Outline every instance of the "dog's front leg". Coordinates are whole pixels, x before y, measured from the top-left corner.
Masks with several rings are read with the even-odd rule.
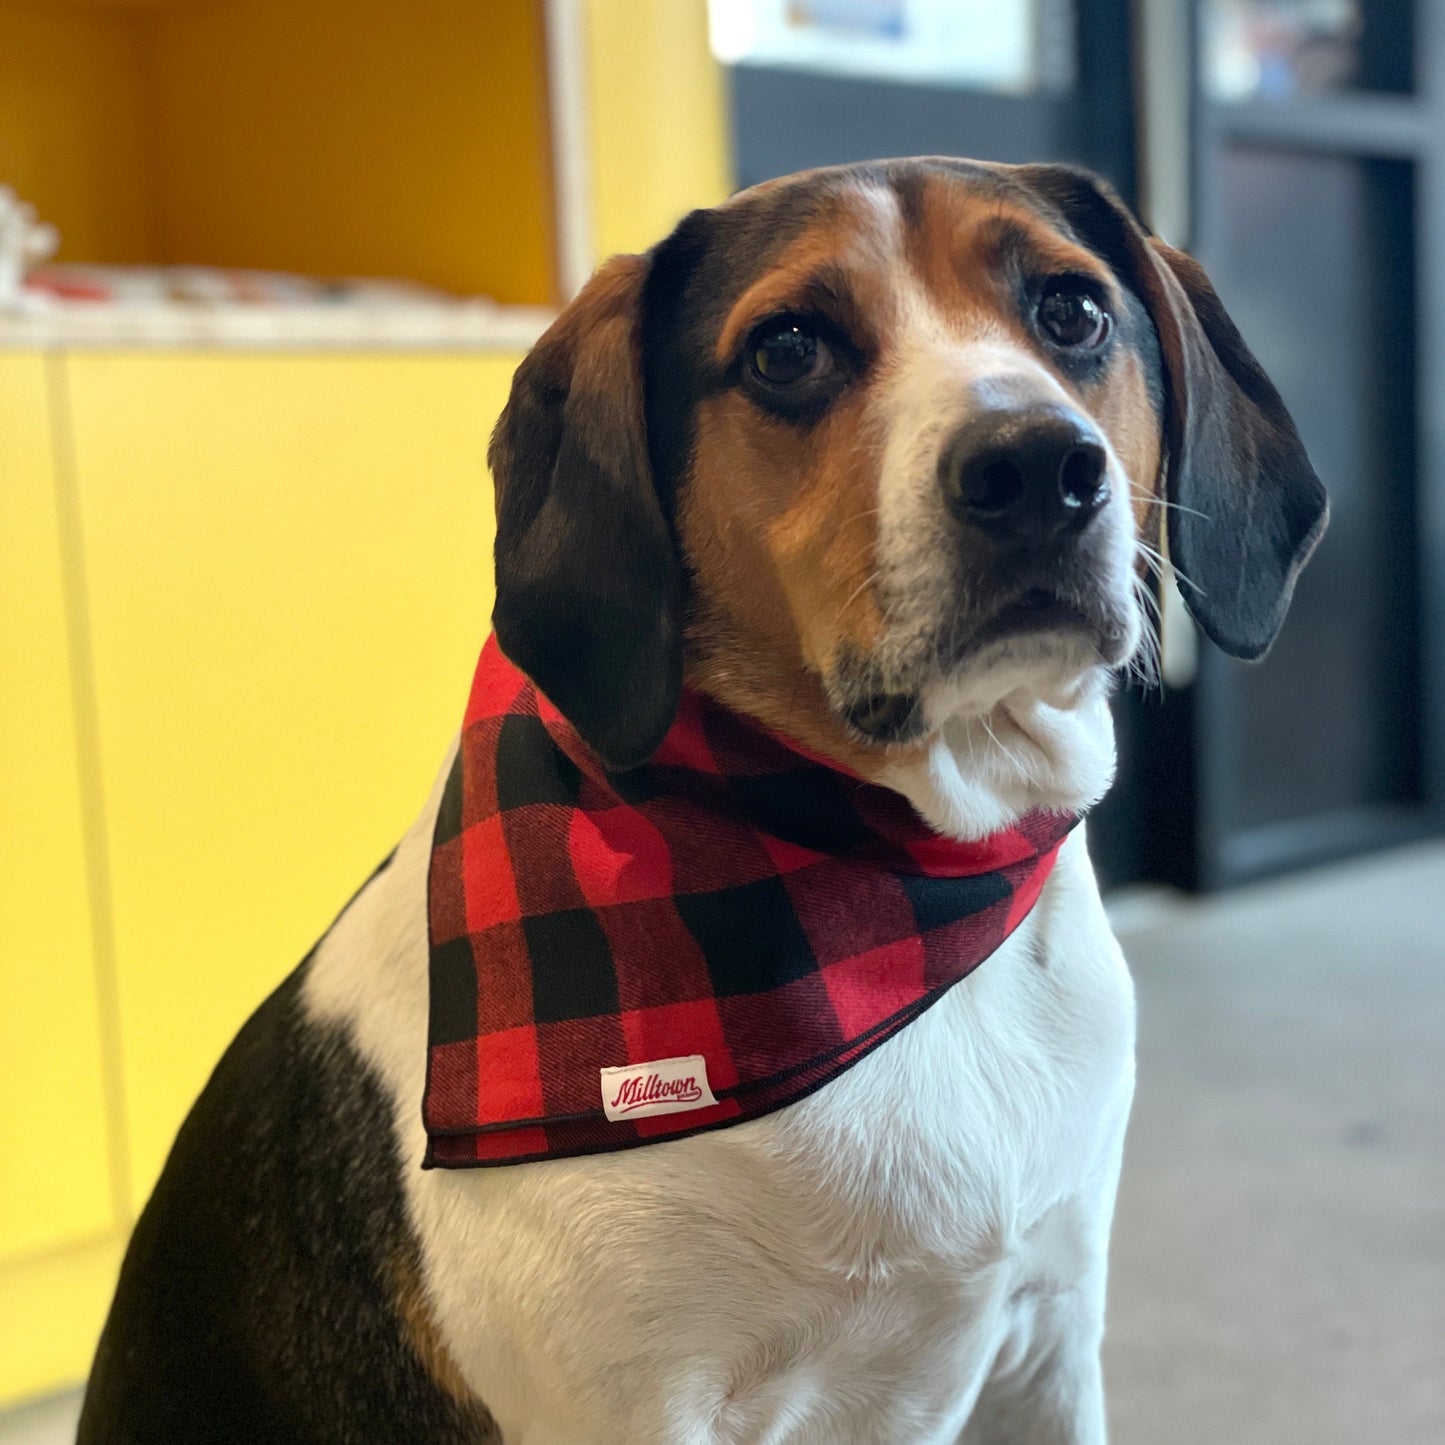
[[[1105,1445],[1107,1433],[1099,1352],[1103,1325],[1103,1275],[1096,1281],[1062,1295],[1019,1302],[1027,1322],[1004,1346],[960,1440],[960,1445]]]

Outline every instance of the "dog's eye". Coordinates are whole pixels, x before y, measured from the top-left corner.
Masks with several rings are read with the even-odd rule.
[[[1109,316],[1095,296],[1077,281],[1062,279],[1049,284],[1040,301],[1037,313],[1040,326],[1054,343],[1068,348],[1085,349],[1097,348],[1107,336],[1110,324]]]
[[[751,365],[756,375],[771,386],[790,387],[823,376],[831,367],[831,353],[825,341],[802,322],[785,321],[767,323],[754,334],[749,343]]]

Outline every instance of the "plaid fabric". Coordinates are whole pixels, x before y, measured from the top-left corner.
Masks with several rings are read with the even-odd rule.
[[[930,832],[903,797],[815,759],[707,700],[686,693],[677,722],[648,766],[622,775],[605,771],[558,712],[501,653],[493,636],[484,647],[436,825],[429,883],[430,1031],[424,1118],[428,1139],[425,1167],[475,1167],[614,1150],[733,1124],[780,1108],[825,1084],[915,1018],[992,953],[1031,909],[1074,817],[1039,813],[980,843],[958,844]],[[606,1117],[601,1070],[688,1056],[704,1060],[703,1102],[651,1117]]]

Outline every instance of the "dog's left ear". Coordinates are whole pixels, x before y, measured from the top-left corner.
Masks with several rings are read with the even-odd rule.
[[[1186,581],[1185,602],[1208,636],[1228,654],[1247,659],[1261,658],[1280,629],[1299,573],[1325,529],[1328,501],[1279,394],[1245,344],[1199,264],[1147,234],[1105,182],[1066,166],[1017,167],[1015,175],[1061,212],[1080,240],[1103,256],[1146,306],[1159,339],[1165,382],[1164,459],[1170,557]]]
[[[647,256],[619,256],[605,264],[532,349],[515,374],[510,397],[493,434],[488,459],[497,487],[496,602],[492,619],[502,651],[540,687],[608,766],[625,769],[642,763],[660,743],[676,713],[682,677],[681,607],[682,573],[673,537],[653,487],[645,428],[640,335],[642,295],[649,265]]]

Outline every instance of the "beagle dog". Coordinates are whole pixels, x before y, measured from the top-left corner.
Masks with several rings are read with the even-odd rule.
[[[820,170],[764,184],[688,217],[651,252],[608,261],[522,362],[490,450],[498,500],[496,634],[503,650],[611,769],[641,764],[667,734],[684,686],[905,799],[938,835],[983,839],[1035,809],[1083,812],[1106,791],[1115,765],[1108,700],[1120,672],[1154,666],[1149,579],[1166,549],[1201,629],[1230,655],[1258,658],[1279,629],[1297,573],[1325,526],[1326,501],[1289,416],[1195,262],[1146,234],[1106,186],[1078,169],[923,158]],[[761,1118],[631,1151],[467,1170],[421,1169],[428,1010],[427,872],[442,781],[414,826],[303,963],[244,1026],[193,1109],[133,1238],[88,1386],[80,1445],[501,1440],[509,1445],[1101,1445],[1107,1432],[1099,1361],[1109,1227],[1133,1085],[1133,988],[1096,891],[1081,827],[1068,837],[1033,909],[980,969],[828,1085]]]

